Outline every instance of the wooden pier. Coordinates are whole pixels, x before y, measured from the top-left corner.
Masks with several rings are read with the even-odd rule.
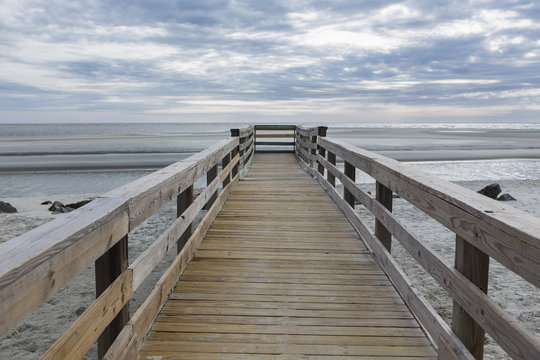
[[[78,210],[0,245],[0,335],[5,333],[95,261],[97,299],[43,355],[42,359],[81,359],[97,341],[100,358],[109,359],[455,359],[482,359],[485,331],[514,359],[540,359],[540,341],[497,305],[486,293],[490,256],[538,288],[540,284],[540,222],[536,218],[373,153],[325,137],[327,129],[277,125],[232,129],[232,137],[194,156],[110,192]],[[394,192],[456,233],[456,263],[451,265],[417,239],[392,213],[392,196]],[[454,300],[452,327],[448,326],[409,281],[391,255],[392,241],[398,241]],[[177,201],[178,217],[132,264],[128,264],[129,233],[172,199]],[[177,249],[178,254],[145,301],[138,309],[128,309],[129,299],[167,253]],[[354,181],[357,169],[365,172],[376,180],[376,195],[365,193]],[[376,217],[373,233],[355,209],[362,205]],[[208,186],[195,198],[192,184],[202,176],[206,176]],[[192,225],[199,213],[205,215],[196,227]],[[343,193],[335,187],[338,181],[343,185]],[[339,158],[343,163],[343,171],[336,163]]]
[[[141,359],[152,359],[159,356],[169,359],[308,359],[347,355],[366,359],[381,356],[392,358],[436,357],[435,350],[393,286],[339,209],[316,182],[301,169],[293,154],[256,154],[251,170],[232,192],[155,322],[141,350]]]

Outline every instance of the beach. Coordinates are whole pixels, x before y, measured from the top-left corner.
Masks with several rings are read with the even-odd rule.
[[[140,134],[145,131],[109,135],[109,139],[100,138],[100,130],[92,129],[83,134],[76,132],[60,135],[72,142],[59,149],[49,144],[55,138],[54,134],[24,136],[18,133],[10,137],[10,144],[0,146],[0,200],[8,202],[18,209],[18,214],[0,214],[0,243],[8,240],[62,215],[52,215],[41,202],[58,200],[66,203],[95,198],[100,194],[149,173],[157,168],[182,159],[227,135],[226,129],[216,129],[206,138],[203,128],[180,130],[173,134],[167,134],[164,127],[151,134]],[[351,128],[342,126],[329,129],[328,135],[399,160],[408,161],[410,165],[474,191],[494,182],[500,183],[504,193],[509,193],[518,200],[505,203],[540,218],[540,145],[537,140],[540,133],[540,127],[495,129],[460,127],[408,127],[379,128],[375,127]],[[55,341],[60,335],[95,298],[94,271],[91,266],[4,337],[0,344],[0,358],[35,359]],[[539,308],[540,296],[539,290],[491,259],[489,294],[503,308],[534,334],[540,334]],[[394,199],[393,213],[420,239],[452,265],[454,260],[455,235],[402,199]],[[403,248],[394,240],[392,253],[412,282],[446,321],[450,323],[452,307],[450,298],[409,256]],[[176,204],[172,201],[129,235],[129,251],[130,263],[172,222],[176,215]],[[167,264],[174,257],[173,250],[136,293],[130,304],[131,314],[140,305]],[[488,337],[485,359],[506,359],[505,353]],[[374,193],[374,183],[358,174],[357,181],[365,189]],[[358,206],[360,214],[373,226],[375,219]],[[35,142],[22,151],[23,145],[29,138]],[[200,179],[195,186],[200,190],[204,185],[205,179]],[[120,137],[125,140],[120,149],[117,141]],[[146,154],[140,162],[136,161],[140,154]],[[95,359],[91,350],[87,359]]]

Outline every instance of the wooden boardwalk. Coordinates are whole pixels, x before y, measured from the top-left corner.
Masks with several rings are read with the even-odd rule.
[[[436,352],[417,322],[387,277],[377,264],[342,213],[320,186],[300,168],[293,154],[265,154],[257,153],[250,171],[232,192],[154,324],[140,351],[140,359],[401,359],[436,358]]]

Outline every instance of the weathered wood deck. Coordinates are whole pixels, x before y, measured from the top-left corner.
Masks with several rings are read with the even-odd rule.
[[[420,326],[346,218],[317,182],[300,168],[293,154],[257,154],[250,171],[234,189],[156,320],[140,351],[140,359],[374,359],[436,358],[436,352]]]

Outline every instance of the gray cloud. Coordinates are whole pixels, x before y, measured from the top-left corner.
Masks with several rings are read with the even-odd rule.
[[[0,114],[6,122],[38,113],[46,120],[52,121],[63,112],[83,112],[87,121],[94,112],[97,121],[125,119],[133,112],[150,121],[191,120],[203,117],[219,120],[261,118],[317,117],[320,121],[365,119],[367,113],[370,120],[425,120],[442,110],[448,120],[476,119],[511,122],[519,112],[523,121],[538,121],[540,109],[540,19],[540,5],[532,1],[492,1],[474,2],[452,1],[246,1],[238,0],[178,1],[57,1],[6,0],[0,4],[0,66]]]

